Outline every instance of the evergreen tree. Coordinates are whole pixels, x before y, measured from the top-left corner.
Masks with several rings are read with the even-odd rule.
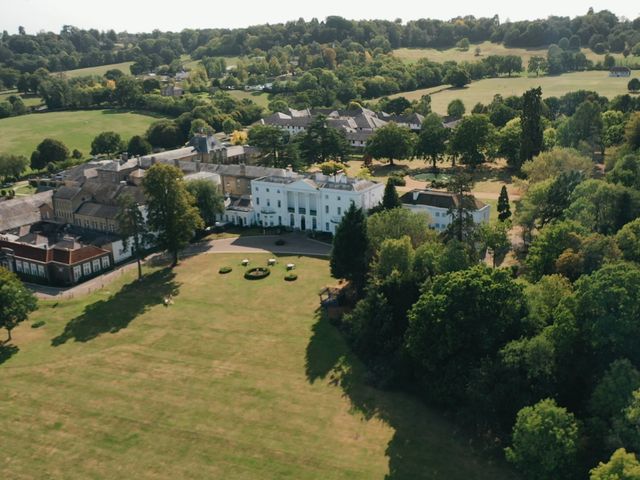
[[[367,254],[368,250],[368,242],[366,220],[363,211],[352,203],[336,229],[330,261],[331,273],[335,278],[344,278],[353,282],[354,286],[359,289],[364,285],[368,264]]]
[[[531,159],[542,151],[543,145],[543,131],[541,119],[542,89],[539,87],[534,89],[529,90],[523,94],[523,99],[521,119],[522,134],[521,138],[520,155],[520,163]]]
[[[138,270],[138,279],[142,278],[141,257],[143,248],[149,237],[149,235],[140,206],[131,195],[123,195],[120,200],[120,210],[117,217],[118,225],[118,230],[123,239],[123,248],[126,250],[130,241],[132,241],[132,255],[136,258]]]
[[[387,180],[383,197],[382,204],[382,210],[389,210],[400,207],[401,203],[396,189],[394,184],[392,180]]]
[[[452,220],[448,227],[448,232],[450,236],[461,242],[468,240],[472,235],[475,226],[473,221],[472,212],[476,209],[475,200],[471,192],[473,185],[473,180],[470,174],[459,172],[452,177],[448,187],[448,191],[454,194],[456,199],[454,205],[449,209],[448,214],[452,216]]]
[[[509,200],[508,193],[506,188],[503,184],[497,203],[498,219],[503,222],[511,217],[511,213]]]

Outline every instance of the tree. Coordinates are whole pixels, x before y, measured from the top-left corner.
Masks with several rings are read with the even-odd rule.
[[[282,166],[281,157],[283,156],[286,146],[289,142],[289,133],[275,126],[269,125],[256,125],[249,130],[248,139],[250,144],[260,149],[264,157],[270,157],[270,164],[276,166]]]
[[[470,240],[475,226],[473,219],[473,212],[477,209],[474,197],[471,193],[473,186],[473,177],[465,172],[459,171],[452,177],[447,186],[447,190],[455,196],[455,204],[448,210],[448,214],[451,216],[452,220],[448,226],[448,233],[460,242]]]
[[[559,478],[573,478],[577,462],[579,434],[578,425],[575,416],[564,408],[558,406],[554,400],[550,399],[540,400],[536,405],[523,408],[518,413],[512,434],[512,446],[506,449],[506,457],[508,461],[514,464],[525,477],[534,480],[555,480]]]
[[[61,162],[67,159],[69,155],[69,150],[63,143],[57,140],[46,138],[36,148],[36,149],[31,156],[31,169],[38,170],[44,168],[49,163]]]
[[[611,455],[610,460],[605,464],[600,461],[599,465],[590,471],[590,480],[640,480],[640,464],[635,454],[627,451],[623,448],[619,448]]]
[[[517,117],[508,121],[504,127],[499,130],[497,137],[497,154],[505,158],[509,166],[517,169],[521,167],[520,156],[521,142],[522,136],[521,119]]]
[[[366,149],[367,153],[376,158],[388,158],[391,165],[393,165],[393,160],[397,159],[401,160],[409,158],[413,155],[414,149],[416,142],[416,135],[407,128],[392,122],[374,131],[372,136],[368,139]]]
[[[622,253],[624,259],[630,261],[640,263],[640,219],[636,219],[624,225],[616,234],[615,239],[618,246]]]
[[[31,291],[25,287],[16,274],[0,266],[0,328],[6,329],[8,337],[7,342],[11,341],[11,332],[13,328],[23,321],[27,319],[29,314],[37,308],[37,300]]]
[[[433,168],[436,169],[436,164],[442,157],[446,150],[446,142],[448,138],[449,130],[444,127],[441,117],[435,113],[430,113],[425,118],[422,124],[416,145],[415,154],[431,159]]]
[[[471,114],[470,116],[463,118],[455,129],[449,143],[449,147],[453,155],[460,157],[462,163],[467,164],[473,169],[478,165],[484,162],[490,150],[494,137],[494,128],[486,115]]]
[[[636,92],[640,91],[640,79],[636,78],[632,78],[628,83],[628,90],[635,93]]]
[[[528,73],[535,73],[538,77],[539,74],[547,69],[547,62],[545,58],[540,56],[533,56],[529,59],[528,66]]]
[[[401,207],[401,203],[394,183],[390,180],[387,181],[385,188],[382,202],[382,206],[383,210],[389,210]]]
[[[503,222],[507,220],[511,217],[510,203],[509,202],[508,192],[505,185],[503,185],[498,199],[497,205],[498,217],[499,221]]]
[[[21,155],[16,155],[0,154],[0,178],[4,181],[11,178],[17,178],[25,171],[29,164],[27,158]]]
[[[138,273],[138,278],[142,279],[142,273],[141,258],[144,247],[150,239],[150,237],[141,207],[134,199],[131,195],[123,195],[119,200],[119,210],[117,218],[119,232],[122,237],[123,247],[126,251],[129,247],[129,242],[132,242],[132,254],[137,261]]]
[[[118,153],[124,149],[124,145],[121,137],[118,133],[110,131],[99,133],[94,139],[91,144],[91,155],[107,154],[108,155]]]
[[[418,248],[422,244],[437,237],[437,234],[428,227],[430,220],[427,214],[415,213],[405,208],[395,208],[391,210],[384,210],[371,215],[367,218],[367,231],[371,252],[375,258],[384,240],[391,239],[398,239],[408,235],[414,248]]]
[[[172,267],[178,264],[178,252],[187,245],[197,229],[202,228],[203,222],[194,204],[194,200],[187,190],[182,179],[183,173],[176,167],[164,164],[155,164],[147,171],[143,181],[143,186],[148,203],[148,223],[151,230],[157,232],[157,242],[160,248],[168,250],[173,256]]]
[[[187,182],[186,187],[187,191],[194,197],[196,206],[205,225],[214,225],[217,215],[224,213],[224,198],[218,187],[210,181],[206,180],[194,180]]]
[[[136,135],[130,138],[127,148],[127,151],[130,155],[135,156],[143,156],[151,153],[152,149],[151,144],[143,137],[139,135]]]
[[[556,261],[561,254],[568,249],[578,252],[580,245],[580,234],[584,233],[584,228],[573,222],[562,221],[564,222],[554,222],[543,228],[535,238],[530,247],[526,258],[525,263],[529,277],[534,281],[538,280],[544,275],[556,273]]]
[[[146,137],[151,145],[158,148],[173,148],[179,146],[184,140],[183,136],[179,128],[174,121],[168,120],[160,120],[150,125],[146,133]]]
[[[344,278],[352,282],[357,290],[361,289],[364,285],[367,272],[369,243],[367,233],[367,223],[363,211],[352,203],[337,227],[334,236],[330,261],[331,275],[337,278]]]
[[[467,70],[461,67],[452,67],[447,73],[443,79],[443,83],[451,85],[456,88],[461,88],[470,83],[471,82],[471,78]]]
[[[640,112],[636,112],[629,119],[625,128],[625,139],[627,144],[631,149],[635,150],[640,149]]]
[[[330,159],[336,159],[342,161],[348,156],[348,144],[344,132],[332,127],[328,126],[327,119],[322,115],[318,115],[311,123],[302,136],[300,142],[300,152],[302,156],[308,163],[323,162]]]
[[[523,162],[531,159],[542,151],[543,147],[543,131],[541,119],[542,105],[542,89],[539,87],[534,89],[529,90],[523,94],[521,121],[522,134],[520,145],[520,161]]]
[[[488,249],[490,249],[492,253],[492,265],[495,269],[498,259],[504,256],[511,248],[511,242],[508,236],[508,229],[505,223],[499,222],[494,224],[484,224],[479,227],[479,235],[480,239]]]
[[[524,163],[522,169],[530,184],[540,182],[550,178],[556,177],[563,172],[580,172],[585,178],[589,178],[592,174],[593,170],[593,163],[591,159],[580,154],[577,150],[568,148],[555,148],[549,151],[541,153],[531,160]]]
[[[463,117],[466,111],[464,103],[459,99],[454,99],[448,104],[447,109],[447,115],[453,119],[459,119]]]
[[[433,400],[441,404],[460,403],[465,397],[472,371],[480,366],[481,362],[496,355],[499,349],[509,341],[519,338],[523,331],[522,317],[526,314],[525,300],[522,287],[515,282],[506,269],[492,269],[482,265],[477,265],[469,269],[438,275],[425,284],[423,292],[409,312],[409,326],[406,334],[405,347],[415,369]]]

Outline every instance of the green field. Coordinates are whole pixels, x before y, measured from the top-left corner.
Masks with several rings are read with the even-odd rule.
[[[28,321],[13,331],[17,352],[6,351],[0,360],[0,425],[5,439],[0,456],[4,478],[281,479],[500,480],[514,477],[501,466],[490,465],[451,424],[407,395],[380,391],[364,386],[362,369],[346,347],[339,333],[317,313],[319,289],[330,282],[327,260],[283,256],[268,278],[249,282],[242,278],[241,255],[202,255],[183,262],[175,271],[157,270],[140,283],[124,284],[132,274],[87,297],[57,302],[43,302],[31,320],[45,320],[45,326],[34,330]],[[285,262],[296,262],[299,279],[291,283],[283,281]],[[265,264],[269,254],[250,254],[252,264]],[[216,273],[221,265],[233,265],[234,271],[224,276]],[[162,299],[172,291],[174,303],[166,308]]]
[[[144,133],[149,125],[158,119],[157,115],[146,114],[113,110],[92,110],[82,111],[55,112],[32,114],[8,118],[0,120],[0,153],[20,154],[29,157],[34,149],[43,139],[48,137],[60,140],[71,150],[78,148],[85,156],[89,154],[91,142],[96,135],[103,131],[114,131],[120,133],[125,140],[134,135]]]
[[[260,92],[250,92],[242,90],[232,90],[228,91],[229,95],[238,100],[241,100],[247,98],[251,100],[260,106],[264,108],[268,108],[269,100],[268,93]]]
[[[113,69],[117,69],[121,70],[124,74],[131,74],[129,67],[135,62],[130,61],[120,63],[90,67],[71,70],[62,72],[65,76],[70,77],[76,77],[94,75],[103,76],[108,70]]]
[[[541,86],[545,97],[552,96],[560,96],[568,92],[582,89],[595,91],[611,99],[616,95],[628,93],[627,85],[630,78],[611,78],[606,71],[589,71],[583,72],[569,73],[557,76],[533,77],[504,77],[485,79],[473,82],[465,88],[459,89],[438,87],[395,94],[389,97],[403,96],[410,100],[417,99],[426,94],[431,94],[432,108],[436,113],[445,114],[449,102],[458,98],[463,101],[469,112],[478,101],[486,104],[490,103],[494,95],[498,93],[505,97],[511,95],[520,95],[528,89]],[[632,77],[640,78],[640,71],[632,71]]]
[[[0,92],[0,101],[7,100],[9,96],[15,95],[20,97],[25,105],[25,106],[29,107],[34,106],[38,106],[42,103],[42,99],[38,95],[30,94],[20,94],[17,90],[13,89],[14,90],[5,90]]]
[[[514,48],[508,48],[501,44],[492,43],[487,41],[479,44],[472,44],[468,51],[461,51],[455,48],[441,50],[430,48],[419,48],[415,49],[405,48],[397,49],[393,51],[393,55],[409,63],[414,63],[422,58],[427,58],[432,61],[440,63],[447,61],[454,61],[459,62],[463,61],[472,62],[476,62],[489,55],[516,55],[522,57],[525,69],[531,56],[541,56],[546,58],[547,52],[547,48],[534,49]],[[629,56],[625,59],[622,54],[613,54],[618,64],[624,65],[633,64],[640,64],[640,57]],[[591,49],[583,48],[582,51],[590,61],[596,62],[604,60],[604,55],[594,53]],[[476,57],[475,52],[475,48],[480,48],[480,55]]]

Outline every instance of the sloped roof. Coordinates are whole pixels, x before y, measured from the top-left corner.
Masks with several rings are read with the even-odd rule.
[[[52,204],[53,191],[47,191],[24,197],[19,197],[9,200],[0,201],[0,232],[22,226],[34,223],[41,219],[40,211],[40,207],[44,204],[51,206]]]
[[[458,197],[452,193],[447,192],[428,190],[413,190],[404,194],[400,197],[401,203],[409,205],[422,205],[446,209],[456,208],[458,204]],[[474,197],[473,200],[477,210],[482,208],[487,205]]]
[[[86,202],[78,208],[76,213],[80,215],[109,219],[114,219],[118,216],[119,208],[116,206],[108,205],[90,202]]]

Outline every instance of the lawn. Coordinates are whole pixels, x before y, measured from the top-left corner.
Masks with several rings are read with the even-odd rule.
[[[103,76],[108,70],[113,69],[117,69],[121,70],[124,74],[131,74],[129,67],[135,62],[130,61],[120,63],[90,67],[71,70],[61,72],[66,76],[71,78],[73,77],[77,77],[93,75]]]
[[[42,302],[32,321],[44,320],[47,324],[37,330],[24,323],[13,332],[17,352],[7,351],[0,364],[0,428],[5,439],[0,457],[5,478],[107,478],[334,479],[446,479],[451,480],[515,478],[501,465],[490,465],[451,424],[407,395],[379,391],[363,385],[362,367],[354,360],[337,331],[317,313],[319,289],[330,283],[327,260],[282,256],[270,276],[262,280],[244,280],[239,262],[245,255],[203,255],[182,262],[173,272],[162,270],[151,271],[142,283],[129,283],[132,273],[87,297],[57,302]],[[296,262],[299,279],[291,283],[283,281],[285,262]],[[264,265],[269,255],[250,254],[252,265]],[[225,276],[217,273],[222,265],[233,265],[233,271]],[[163,298],[173,292],[173,305],[163,307]]]
[[[268,108],[269,100],[268,94],[263,92],[250,92],[242,90],[231,90],[226,92],[231,96],[237,100],[241,100],[247,98],[251,100],[260,106],[264,108]]]
[[[447,88],[433,88],[399,93],[390,97],[403,96],[410,100],[419,99],[422,95],[431,94],[432,107],[435,112],[442,114],[446,113],[447,105],[453,100],[459,98],[465,103],[468,112],[476,103],[481,102],[485,104],[490,103],[494,95],[498,93],[504,96],[515,95],[520,95],[528,89],[541,86],[545,97],[552,96],[560,96],[566,93],[582,89],[595,91],[604,96],[611,98],[617,95],[628,93],[627,85],[630,78],[611,78],[606,71],[590,71],[584,72],[569,73],[558,76],[532,77],[505,77],[485,79],[473,82],[463,89]],[[640,71],[632,71],[632,77],[640,78]]]
[[[455,48],[446,49],[442,50],[430,48],[416,48],[418,49],[404,48],[393,50],[393,55],[409,63],[414,63],[423,58],[440,63],[447,61],[454,61],[459,62],[463,61],[472,62],[480,61],[481,59],[490,55],[516,55],[522,57],[523,61],[523,65],[526,69],[529,59],[533,56],[541,56],[546,58],[547,54],[547,48],[530,49],[518,48],[508,48],[501,44],[492,43],[488,41],[478,44],[472,44],[468,51],[461,51]],[[613,54],[618,64],[623,65],[627,65],[640,64],[640,57],[629,56],[625,59],[622,54]],[[594,62],[604,61],[604,55],[594,53],[591,49],[583,48],[582,51],[588,59]],[[476,57],[475,52],[475,48],[480,48],[480,55]]]
[[[20,94],[17,90],[13,89],[14,90],[6,90],[0,92],[0,101],[8,100],[8,97],[15,95],[20,97],[25,105],[25,106],[29,107],[34,106],[38,106],[42,103],[42,99],[38,95],[32,94]]]
[[[40,113],[8,118],[0,120],[0,153],[20,154],[29,157],[34,149],[43,139],[48,137],[60,140],[71,150],[78,148],[85,156],[89,155],[91,142],[96,135],[103,131],[115,131],[120,133],[125,140],[134,135],[144,133],[149,125],[159,119],[157,115],[115,110],[91,110],[87,111],[73,111]]]

